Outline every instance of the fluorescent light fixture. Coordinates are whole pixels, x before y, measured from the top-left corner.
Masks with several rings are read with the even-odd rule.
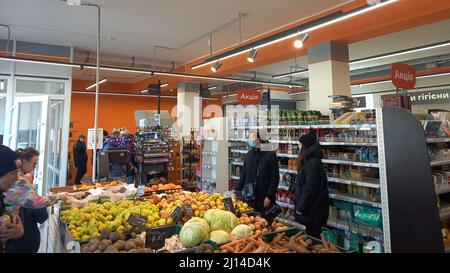
[[[258,50],[256,49],[252,49],[250,52],[249,56],[247,57],[247,61],[251,63],[253,63],[254,62],[256,57],[258,53]]]
[[[288,87],[290,84],[280,83],[276,83],[268,81],[263,81],[247,80],[238,78],[216,77],[206,76],[194,74],[187,74],[172,72],[158,71],[139,69],[131,68],[127,68],[108,66],[100,66],[100,70],[105,71],[114,71],[121,72],[136,73],[148,75],[160,75],[185,78],[202,79],[218,81],[231,82],[253,83],[262,85],[273,86]],[[32,63],[60,66],[89,69],[96,69],[95,65],[75,63],[64,63],[55,61],[47,60],[35,60],[26,58],[14,57],[10,56],[8,57],[2,56],[4,57],[0,57],[0,61],[2,60],[15,62]],[[305,87],[302,85],[291,85],[294,87]]]
[[[81,5],[81,0],[66,0],[66,3],[71,6],[77,5]]]
[[[295,39],[294,44],[295,48],[302,48],[307,39],[308,39],[309,35],[306,33],[302,34],[300,34],[296,40]]]
[[[86,88],[86,90],[92,89],[92,88],[96,87],[97,83],[95,83],[91,85]],[[106,77],[105,79],[100,80],[98,84],[100,85],[101,84],[107,82],[107,81]]]
[[[141,90],[140,93],[143,94],[148,93],[148,91],[146,88],[145,90]]]
[[[4,80],[0,80],[0,90],[4,90],[5,86],[5,84]]]
[[[411,48],[394,52],[386,54],[378,55],[370,57],[359,59],[352,61],[349,62],[350,65],[355,64],[366,62],[383,59],[388,58],[409,54],[420,52],[428,50],[435,49],[443,47],[450,46],[450,41],[446,41],[442,42],[419,47]]]
[[[217,62],[211,67],[211,71],[215,73],[217,72],[217,71],[221,66],[222,65],[220,61],[218,59]]]
[[[209,89],[207,90],[213,90],[218,88],[218,86],[212,86],[207,88]]]
[[[170,83],[164,83],[159,86],[162,88],[167,87],[169,84]]]
[[[381,3],[372,5],[369,7],[344,15],[340,17],[311,27],[300,31],[296,33],[293,33],[257,46],[253,47],[253,49],[258,49],[264,47],[286,40],[297,36],[300,34],[304,34],[309,33],[315,30],[334,24],[338,22],[343,21],[361,14],[380,8],[398,1],[399,0],[392,0],[386,1]],[[251,51],[251,49],[242,49],[244,50],[229,55],[221,56],[220,59],[223,60],[228,59],[241,54]],[[211,60],[211,61],[198,64],[191,67],[194,70],[208,65],[213,63],[218,60]]]
[[[286,73],[272,76],[273,79],[276,79],[286,77],[297,75],[304,74],[306,74],[310,71],[307,69],[302,70],[293,72]]]

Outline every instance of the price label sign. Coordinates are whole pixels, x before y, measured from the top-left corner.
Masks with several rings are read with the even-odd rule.
[[[236,213],[232,198],[233,197],[228,197],[223,199],[224,205],[225,210],[228,211],[233,212],[231,213]]]
[[[183,205],[183,210],[185,215],[192,217],[194,214],[192,207],[188,205]]]
[[[146,248],[150,248],[156,250],[160,249],[160,248],[164,247],[165,243],[165,239],[167,238],[167,230],[163,228],[152,228],[146,230],[146,235],[145,246]]]
[[[171,216],[174,220],[176,222],[180,221],[183,216],[183,212],[182,208],[178,206],[173,212],[171,215]]]
[[[146,225],[147,221],[147,217],[145,216],[133,213],[129,216],[128,220],[129,224],[135,227],[142,227]]]

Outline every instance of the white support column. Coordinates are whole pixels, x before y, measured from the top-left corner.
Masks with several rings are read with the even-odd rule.
[[[183,82],[178,84],[177,103],[177,123],[179,132],[181,136],[186,137],[190,137],[190,132],[192,128],[196,129],[200,129],[202,125],[202,100],[199,94],[200,85],[196,83]]]

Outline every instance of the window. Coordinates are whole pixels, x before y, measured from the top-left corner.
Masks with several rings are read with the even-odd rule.
[[[19,93],[26,93],[49,94],[64,94],[65,90],[65,84],[62,82],[39,81],[31,80],[17,80],[16,88],[16,92]]]
[[[7,91],[7,80],[5,79],[0,79],[0,93],[6,93]]]
[[[4,97],[0,96],[0,144],[3,143],[4,128],[5,120],[6,101],[6,97]]]

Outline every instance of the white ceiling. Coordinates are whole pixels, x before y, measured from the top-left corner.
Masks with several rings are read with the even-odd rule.
[[[374,38],[349,45],[349,56],[350,60],[358,59],[362,58],[401,50],[430,44],[450,40],[450,20],[443,21],[414,28]],[[448,54],[450,54],[450,46],[430,50],[394,57],[351,65],[351,70],[355,70],[364,68],[377,66],[427,57]],[[291,71],[291,67],[295,63],[294,58],[277,63],[257,68],[252,70],[258,73],[274,75],[286,73]],[[302,56],[297,58],[297,63],[307,68],[308,61],[307,56]],[[293,77],[300,79],[309,77],[307,73]],[[287,80],[290,78],[283,78]]]
[[[304,0],[162,0],[88,0],[102,6],[102,40],[101,53],[106,54],[127,57],[135,56],[147,60],[153,58],[153,48],[156,44],[176,48],[206,34],[219,27],[238,18],[240,12],[248,14],[243,21],[243,40],[259,35],[273,29],[318,13],[322,11],[353,0],[318,0],[312,1]],[[90,7],[69,6],[59,0],[0,0],[0,24],[13,25],[13,39],[44,43],[75,46],[83,50],[96,51],[97,9]],[[159,50],[157,58],[166,63],[174,61],[179,64],[210,54],[206,37],[186,47],[175,51]],[[213,35],[213,51],[231,46],[239,41],[239,24],[235,23]],[[4,37],[2,31],[0,37]]]

